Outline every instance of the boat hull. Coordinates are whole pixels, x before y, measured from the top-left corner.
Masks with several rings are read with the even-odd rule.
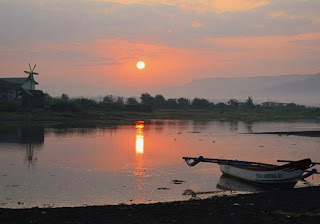
[[[266,187],[275,188],[293,188],[304,172],[309,166],[311,161],[307,160],[302,160],[293,163],[282,166],[269,166],[271,167],[266,166],[262,167],[252,166],[244,166],[240,164],[219,164],[221,172],[225,175],[233,177],[262,186]]]

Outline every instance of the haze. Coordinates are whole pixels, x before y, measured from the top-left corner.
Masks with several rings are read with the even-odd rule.
[[[1,77],[24,77],[23,71],[28,68],[28,63],[37,64],[36,70],[41,74],[35,78],[40,83],[39,88],[52,95],[60,95],[65,92],[71,96],[93,96],[111,94],[124,96],[137,95],[143,92],[183,85],[197,79],[223,77],[273,76],[287,74],[315,74],[319,72],[320,56],[320,0],[164,0],[28,0],[0,0],[0,55]],[[147,67],[143,70],[137,70],[136,63],[140,60],[145,61]]]

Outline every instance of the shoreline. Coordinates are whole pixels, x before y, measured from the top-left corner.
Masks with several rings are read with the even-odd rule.
[[[96,122],[113,123],[117,124],[126,123],[138,120],[151,120],[155,119],[166,120],[195,120],[204,121],[209,120],[238,121],[250,121],[248,122],[271,120],[311,120],[320,121],[320,112],[299,113],[291,112],[284,113],[276,112],[248,110],[236,110],[234,109],[230,110],[198,109],[182,109],[180,110],[158,110],[151,112],[141,112],[119,111],[95,111],[73,112],[55,112],[43,110],[28,111],[22,112],[0,112],[0,123],[7,122],[25,122],[29,121],[38,122],[76,122],[80,121],[91,122]]]
[[[99,206],[75,207],[51,208],[11,209],[0,208],[0,223],[75,223],[79,224],[90,223],[210,223],[283,223],[320,223],[320,186],[315,187],[297,188],[289,190],[276,190],[265,192],[229,196],[213,197],[206,199],[158,203],[150,204],[136,204],[128,205],[124,204]]]
[[[315,137],[320,137],[320,131],[289,131],[285,132],[259,132],[249,133],[251,134],[260,135],[264,135],[268,134],[273,135],[280,135],[278,136],[284,135],[288,135],[286,136],[293,135],[298,136]]]

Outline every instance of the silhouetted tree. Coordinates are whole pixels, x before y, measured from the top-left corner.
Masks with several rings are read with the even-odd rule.
[[[140,98],[142,102],[142,104],[154,106],[155,104],[155,98],[151,96],[151,95],[147,93],[143,93]]]
[[[224,104],[226,103],[220,102],[216,104],[215,107],[218,108],[224,108],[228,105]]]
[[[79,105],[84,108],[89,109],[89,108],[92,109],[98,107],[98,103],[94,100],[93,99],[89,99],[81,97],[82,98],[77,98],[70,101],[74,104],[75,104]]]
[[[103,98],[103,103],[109,104],[113,104],[116,100],[114,96],[110,95],[108,95]]]
[[[167,106],[167,102],[165,98],[161,95],[156,95],[155,98],[155,107],[158,108],[162,109],[166,107]]]
[[[124,107],[125,104],[124,103],[123,97],[118,97],[116,101],[115,102],[115,106],[119,109],[125,108]]]
[[[209,108],[213,109],[215,106],[216,105],[212,102],[209,102]]]
[[[191,106],[192,108],[199,109],[204,109],[209,107],[209,101],[205,99],[202,99],[196,98],[192,101]]]
[[[167,102],[167,107],[170,109],[176,109],[180,106],[179,105],[176,99],[168,99]]]
[[[179,98],[177,101],[179,105],[179,108],[185,109],[190,107],[190,100],[185,98]]]
[[[247,100],[245,102],[245,106],[251,108],[252,108],[256,105],[254,105],[252,97],[249,96]]]
[[[139,104],[137,100],[135,100],[137,99],[133,97],[129,97],[126,102],[126,104],[129,104],[134,105]]]
[[[69,96],[67,94],[64,93],[61,95],[61,99],[64,101],[69,101]]]
[[[49,100],[53,98],[48,94],[50,93],[44,93],[45,100]]]
[[[230,99],[227,103],[228,105],[237,107],[238,105],[239,107],[239,101],[236,99]]]

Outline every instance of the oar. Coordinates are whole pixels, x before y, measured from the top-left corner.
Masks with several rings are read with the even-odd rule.
[[[292,162],[296,162],[295,161],[287,160],[277,160],[277,162],[290,162],[288,163]],[[316,165],[320,165],[320,162],[311,162],[311,163]]]

